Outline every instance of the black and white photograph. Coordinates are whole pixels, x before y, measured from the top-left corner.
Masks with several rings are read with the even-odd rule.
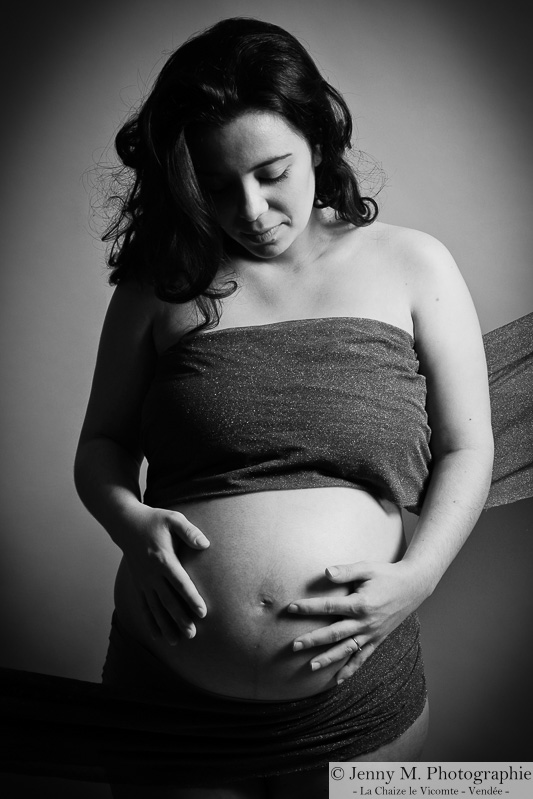
[[[416,0],[118,1],[53,2],[6,9],[2,145],[2,494],[0,795],[17,799],[327,799],[331,763],[531,763],[533,563],[533,253],[532,62],[527,4]]]

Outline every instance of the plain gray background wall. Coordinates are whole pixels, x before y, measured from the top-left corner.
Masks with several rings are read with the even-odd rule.
[[[383,164],[388,184],[380,195],[382,220],[425,230],[444,241],[455,256],[473,294],[484,332],[532,310],[531,252],[533,248],[530,59],[524,3],[491,4],[402,0],[274,0],[270,2],[137,0],[100,1],[75,4],[55,2],[9,12],[3,70],[1,293],[2,307],[2,602],[1,607],[2,665],[98,681],[112,608],[112,586],[120,553],[79,503],[72,484],[73,456],[89,390],[100,327],[111,292],[106,283],[104,252],[97,235],[98,181],[112,157],[112,139],[121,121],[150,85],[169,52],[192,33],[226,16],[254,16],[280,24],[304,41],[329,80],[343,92],[353,112],[357,130],[355,145]],[[530,500],[484,513],[466,547],[422,611],[426,659],[433,715],[426,760],[517,760],[531,758],[517,727],[528,721],[532,710],[530,624],[533,603],[529,584],[533,555]],[[76,786],[68,796],[100,795],[102,788]]]

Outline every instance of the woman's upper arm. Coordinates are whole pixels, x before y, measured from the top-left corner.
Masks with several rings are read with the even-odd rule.
[[[132,283],[118,285],[112,296],[103,326],[88,406],[80,438],[80,444],[88,440],[101,437],[111,438],[119,443],[137,458],[141,458],[138,436],[140,417],[143,400],[155,368],[156,354],[153,342],[152,328],[158,302],[151,291]]]
[[[432,430],[432,449],[435,456],[460,449],[469,448],[491,451],[492,435],[490,420],[490,405],[485,355],[479,323],[471,296],[455,262],[448,250],[434,238],[414,231],[407,271],[410,287],[416,346],[422,372],[427,379],[427,402],[429,419]]]

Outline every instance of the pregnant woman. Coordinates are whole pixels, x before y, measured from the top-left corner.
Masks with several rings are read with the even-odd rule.
[[[474,526],[490,487],[493,449],[485,356],[477,319],[468,291],[447,249],[427,234],[379,223],[375,201],[362,197],[347,157],[352,121],[342,97],[322,78],[304,48],[285,30],[260,21],[230,18],[188,41],[170,57],[141,109],[117,134],[117,150],[132,180],[109,234],[115,291],[104,326],[91,396],[77,454],[76,479],[81,498],[123,552],[115,590],[116,605],[103,683],[134,689],[139,696],[171,703],[179,737],[174,775],[159,779],[155,758],[151,786],[113,786],[115,797],[325,797],[328,760],[417,760],[427,727],[426,697],[415,610],[431,593]],[[401,508],[421,513],[408,547],[403,534]],[[148,461],[146,493],[139,489],[139,469],[144,456]]]

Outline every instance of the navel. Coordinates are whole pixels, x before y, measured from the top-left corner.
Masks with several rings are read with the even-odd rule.
[[[260,608],[266,611],[273,610],[275,605],[274,599],[270,594],[262,593],[258,595],[258,600]]]

